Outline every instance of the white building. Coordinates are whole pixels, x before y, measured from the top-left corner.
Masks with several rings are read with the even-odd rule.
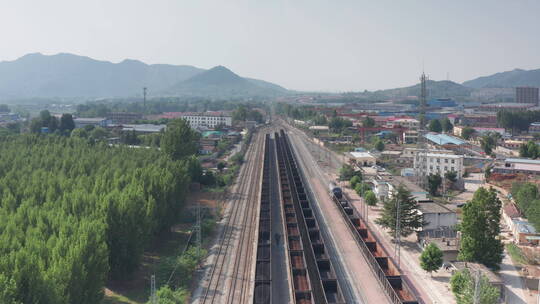
[[[373,187],[373,191],[379,201],[383,201],[391,198],[394,193],[395,189],[391,183],[381,180],[374,179],[373,181],[372,179]]]
[[[440,204],[433,202],[423,202],[419,204],[419,211],[422,215],[424,221],[428,223],[424,226],[423,226],[422,230],[430,230],[450,227],[454,227],[457,223],[457,214],[453,211]]]
[[[376,165],[377,158],[368,152],[350,152],[351,157],[354,161],[359,167],[366,166],[372,166]]]
[[[78,128],[83,128],[87,126],[102,127],[106,127],[110,125],[112,121],[106,118],[76,118],[74,119],[75,127]]]
[[[192,128],[207,127],[212,129],[219,125],[229,126],[228,127],[232,126],[232,118],[231,114],[226,113],[222,112],[186,112],[182,113],[179,113],[178,117],[186,119],[189,123]]]
[[[401,118],[390,121],[387,122],[387,126],[392,127],[398,127],[398,126],[412,130],[418,130],[420,124],[418,120],[417,119],[407,118]]]
[[[458,179],[462,177],[464,172],[463,159],[464,159],[463,155],[444,154],[434,153],[417,153],[413,161],[413,166],[415,170],[417,176],[422,175],[427,176],[425,175],[436,174],[442,177],[448,172],[455,171]],[[421,171],[424,174],[420,174]]]

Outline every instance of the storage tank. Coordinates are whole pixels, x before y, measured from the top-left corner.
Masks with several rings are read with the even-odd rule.
[[[331,182],[329,185],[329,189],[330,193],[336,197],[337,199],[341,199],[342,197],[342,189],[335,184],[336,183]]]

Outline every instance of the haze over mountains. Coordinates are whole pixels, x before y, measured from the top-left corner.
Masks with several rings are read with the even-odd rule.
[[[63,53],[49,56],[35,53],[26,55],[14,61],[8,61],[0,62],[0,98],[5,99],[28,98],[90,98],[127,97],[140,95],[143,87],[147,87],[151,95],[170,96],[238,97],[243,96],[273,96],[286,93],[286,89],[274,84],[259,80],[241,77],[224,67],[217,67],[206,70],[187,65],[147,64],[134,60],[125,60],[119,63],[114,63],[96,60],[86,57]]]
[[[141,96],[142,87],[147,87],[151,96],[180,96],[222,98],[247,97],[275,97],[294,93],[278,85],[260,80],[242,77],[223,66],[218,66],[208,70],[186,65],[148,64],[135,60],[125,60],[119,63],[95,60],[87,57],[63,53],[55,55],[44,55],[36,53],[26,55],[16,60],[0,62],[0,100],[32,98],[78,98],[85,99]],[[479,96],[490,98],[509,97],[514,86],[540,86],[540,69],[528,71],[518,69],[466,81],[461,84],[450,81],[428,81],[428,90],[431,97],[475,98]],[[360,93],[366,98],[392,99],[418,95],[419,84],[407,87]]]

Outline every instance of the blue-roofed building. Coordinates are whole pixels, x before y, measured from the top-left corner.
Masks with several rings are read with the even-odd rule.
[[[446,134],[430,133],[429,133],[425,135],[426,140],[427,139],[432,143],[436,145],[455,145],[459,146],[467,144],[467,142],[456,137],[451,136]]]
[[[450,98],[435,98],[437,99],[432,99],[426,102],[429,107],[435,107],[439,108],[446,107],[456,107],[457,105],[457,103],[453,100]]]

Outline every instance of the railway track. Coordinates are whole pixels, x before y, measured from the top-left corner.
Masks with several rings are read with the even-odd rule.
[[[208,283],[198,303],[248,303],[250,294],[253,258],[253,240],[258,198],[260,186],[260,180],[262,169],[258,161],[261,157],[264,146],[261,139],[263,135],[259,132],[254,135],[253,141],[246,153],[245,164],[241,169],[232,201],[231,209],[225,222],[215,259],[212,264],[209,274]],[[235,247],[236,237],[238,241]]]

